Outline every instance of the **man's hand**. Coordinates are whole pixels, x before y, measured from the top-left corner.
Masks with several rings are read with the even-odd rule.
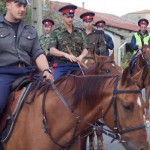
[[[78,62],[80,62],[84,59],[83,58],[80,54],[80,56],[76,58]]]
[[[76,62],[77,60],[77,59],[74,55],[70,54],[64,53],[64,57],[68,59],[72,62]]]
[[[43,73],[43,79],[44,81],[49,79],[50,80],[53,82],[54,80],[53,75],[49,72],[45,70]]]

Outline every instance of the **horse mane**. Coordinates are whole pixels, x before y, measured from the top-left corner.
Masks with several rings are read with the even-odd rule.
[[[88,102],[90,103],[94,100],[95,100],[98,95],[100,94],[99,91],[102,90],[105,84],[107,79],[111,77],[103,76],[95,76],[91,75],[93,76],[79,77],[73,77],[75,87],[76,87],[73,95],[74,99],[73,97],[73,104],[74,106],[78,106],[78,105],[82,100],[86,100],[87,104]]]
[[[107,80],[107,79],[116,77],[117,76],[111,77],[113,76],[101,76],[89,75],[82,77],[84,76],[75,76],[69,75],[67,78],[67,80],[71,80],[72,82],[73,87],[74,85],[74,92],[71,88],[71,91],[73,91],[73,101],[72,105],[76,107],[77,106],[81,103],[82,100],[84,100],[88,103],[92,103],[97,97],[100,93],[101,90],[103,90],[103,88]]]

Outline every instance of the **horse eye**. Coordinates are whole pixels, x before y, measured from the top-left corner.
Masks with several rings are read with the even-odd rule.
[[[106,73],[110,73],[110,70],[106,70]]]
[[[130,111],[133,109],[132,105],[123,105],[123,108],[127,110],[131,110]]]

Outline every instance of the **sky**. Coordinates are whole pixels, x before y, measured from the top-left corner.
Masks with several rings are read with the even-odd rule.
[[[150,10],[150,0],[57,0],[63,2],[68,2],[76,5],[82,7],[82,3],[84,2],[84,4],[85,8],[93,11],[105,13],[112,14],[119,16],[121,16],[125,14],[137,11],[146,10]]]

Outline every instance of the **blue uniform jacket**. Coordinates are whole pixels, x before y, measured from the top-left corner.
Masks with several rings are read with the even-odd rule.
[[[104,32],[104,38],[106,42],[106,54],[104,55],[108,56],[109,54],[109,50],[107,49],[113,50],[114,48],[114,44],[112,39],[110,35],[109,35]]]

